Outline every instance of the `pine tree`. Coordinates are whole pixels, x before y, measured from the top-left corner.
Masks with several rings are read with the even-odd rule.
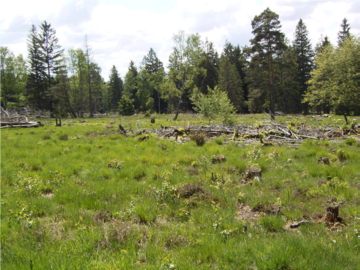
[[[118,104],[121,98],[123,91],[123,84],[122,79],[121,79],[115,66],[113,66],[111,70],[109,83],[110,101],[110,107],[112,110],[116,110],[118,108]]]
[[[235,108],[239,112],[244,112],[244,101],[242,85],[241,79],[239,74],[234,64],[231,64],[227,57],[223,55],[220,59],[219,80],[218,88],[222,91],[227,93],[228,97]]]
[[[301,18],[296,27],[295,35],[295,39],[293,43],[296,52],[297,58],[296,62],[298,67],[299,80],[301,88],[300,93],[301,97],[307,90],[308,86],[307,81],[311,78],[310,73],[314,67],[313,63],[314,53],[312,49],[312,46],[308,37],[308,32],[306,27]],[[306,113],[308,109],[307,104],[303,104],[302,109]],[[296,103],[296,107],[300,108],[301,101],[300,99],[295,101]]]
[[[338,34],[338,45],[340,46],[344,41],[350,37],[350,28],[351,30],[349,23],[348,25],[347,20],[348,19],[344,18],[342,23],[341,26],[341,30]]]
[[[252,32],[255,36],[251,41],[253,55],[258,55],[264,61],[266,70],[266,74],[268,78],[267,87],[267,101],[269,105],[268,107],[273,120],[275,117],[275,88],[274,90],[275,83],[274,79],[275,75],[274,68],[274,56],[286,47],[284,40],[284,34],[280,31],[281,27],[278,15],[268,8],[259,15],[260,16],[255,16],[252,22],[252,26],[253,30]],[[262,66],[258,66],[259,70],[264,68]]]

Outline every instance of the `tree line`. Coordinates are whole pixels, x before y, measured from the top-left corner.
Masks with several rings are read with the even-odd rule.
[[[81,117],[87,112],[92,118],[95,112],[103,113],[117,110],[122,115],[129,115],[139,112],[175,113],[175,120],[181,111],[193,111],[215,97],[225,93],[235,111],[239,113],[247,113],[268,112],[273,119],[277,110],[286,113],[308,113],[313,110],[319,113],[334,112],[347,115],[360,113],[359,60],[359,38],[350,34],[350,27],[345,18],[342,22],[337,47],[330,43],[327,37],[322,37],[313,51],[306,26],[300,18],[294,33],[294,40],[291,44],[281,30],[280,16],[268,8],[251,21],[253,37],[250,41],[250,46],[234,45],[227,41],[220,55],[216,51],[212,42],[202,39],[199,34],[190,34],[180,31],[173,36],[173,46],[166,73],[162,62],[151,47],[138,67],[131,60],[123,81],[114,64],[107,81],[101,77],[101,69],[93,59],[91,46],[85,36],[83,48],[65,50],[61,48],[54,28],[45,21],[37,28],[33,25],[30,30],[27,41],[28,53],[27,61],[20,55],[16,56],[6,47],[0,47],[1,65],[1,106],[5,108],[17,108],[28,105],[36,109],[50,111],[52,115],[69,115],[73,117]]]

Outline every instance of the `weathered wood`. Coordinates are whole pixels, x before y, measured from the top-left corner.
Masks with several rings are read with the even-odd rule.
[[[297,223],[290,225],[290,228],[296,228],[303,224],[310,223],[312,222],[308,221],[303,221],[305,220],[301,221],[298,223]]]

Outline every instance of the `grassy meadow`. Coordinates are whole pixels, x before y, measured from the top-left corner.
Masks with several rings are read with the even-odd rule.
[[[166,121],[171,115],[155,115],[156,123],[151,125],[150,119],[143,116],[122,117],[118,116],[88,119],[63,119],[63,127],[55,127],[54,119],[45,119],[41,128],[9,128],[1,130],[1,269],[357,269],[360,264],[359,255],[360,148],[359,137],[333,140],[307,140],[299,146],[276,145],[263,147],[258,140],[251,144],[238,143],[223,135],[215,139],[209,137],[203,146],[199,146],[193,141],[183,142],[150,134],[148,139],[140,142],[138,137],[124,137],[117,128],[120,123],[126,130],[159,129],[160,125],[183,127],[209,123],[200,120],[194,115],[180,115],[178,121]],[[276,121],[284,124],[293,120],[296,126],[306,122],[310,126],[344,126],[344,119],[332,114],[330,118],[277,117]],[[345,221],[330,225],[320,221],[320,215],[325,215],[327,206],[340,205],[340,215]],[[263,115],[242,115],[237,118],[237,124],[256,125],[269,118]],[[252,165],[262,168],[261,181],[246,181],[246,172]],[[225,155],[226,162],[212,164],[212,156]],[[318,157],[330,157],[330,165],[317,164]],[[312,221],[294,229],[288,226],[303,220]]]

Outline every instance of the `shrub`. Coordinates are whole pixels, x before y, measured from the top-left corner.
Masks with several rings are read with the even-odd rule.
[[[202,133],[197,133],[195,134],[190,137],[193,142],[194,140],[197,146],[202,146],[204,145],[206,141],[205,139],[205,135]]]
[[[123,96],[118,104],[118,110],[120,115],[133,115],[135,113],[135,109],[133,104],[131,100],[124,95]]]
[[[208,86],[208,93],[206,96],[198,91],[194,92],[193,96],[191,98],[195,106],[195,110],[198,112],[201,117],[206,119],[210,121],[215,120],[218,116],[221,122],[225,124],[232,125],[234,122],[234,115],[235,109],[228,97],[226,93],[222,91],[216,86],[213,90]]]

